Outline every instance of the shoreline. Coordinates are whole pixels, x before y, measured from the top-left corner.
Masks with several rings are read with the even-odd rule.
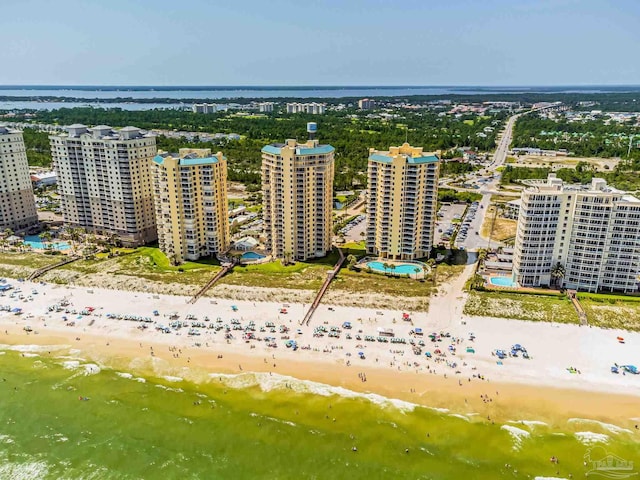
[[[300,327],[296,321],[304,315],[303,305],[289,303],[287,315],[280,313],[281,303],[203,299],[194,305],[186,303],[186,298],[135,292],[122,292],[90,288],[15,282],[26,294],[36,288],[39,293],[21,304],[25,314],[18,316],[0,311],[0,343],[12,345],[61,345],[80,352],[82,357],[107,367],[160,377],[175,376],[199,383],[215,374],[269,373],[346,389],[361,394],[371,393],[432,408],[445,408],[454,413],[501,421],[535,418],[553,423],[563,422],[572,417],[589,418],[630,428],[635,427],[640,386],[639,376],[614,376],[600,367],[609,360],[599,361],[599,356],[618,355],[618,350],[636,358],[640,334],[624,332],[629,341],[621,346],[614,341],[618,332],[567,325],[537,323],[461,316],[464,297],[453,284],[445,295],[435,297],[429,312],[412,312],[412,324],[401,322],[401,312],[322,306],[308,327]],[[208,312],[213,323],[216,314],[224,322],[237,317],[242,323],[271,321],[291,329],[290,337],[310,350],[284,348],[280,333],[255,333],[274,336],[279,348],[268,348],[265,343],[236,338],[225,341],[222,332],[215,334],[207,328],[200,336],[187,336],[186,329],[168,334],[158,331],[137,329],[140,323],[106,318],[106,306],[114,312],[150,316],[154,308],[161,310],[156,322],[167,325],[170,312],[177,312],[183,320],[190,314],[200,318]],[[354,323],[352,334],[361,328],[365,334],[378,328],[394,328],[398,335],[419,326],[428,331],[449,331],[459,344],[459,352],[425,362],[425,356],[414,356],[409,345],[360,342],[342,338],[312,337],[312,330],[327,323],[340,325],[344,320]],[[491,348],[503,347],[505,339],[526,344],[533,359],[509,358],[500,367],[490,354]],[[91,315],[79,317],[73,327],[63,320],[64,312],[47,312],[47,307],[64,299],[74,304],[66,308],[81,309],[92,304],[96,309]],[[571,374],[548,358],[552,352],[582,371],[580,375]],[[425,337],[426,348],[439,347],[446,352],[446,343],[432,343]],[[477,337],[472,344],[464,337],[471,328]],[[467,345],[474,345],[475,354],[463,353]],[[367,353],[363,361],[355,354],[359,350]],[[0,298],[0,305],[9,304],[9,297]],[[30,334],[23,330],[27,324],[34,330]],[[465,274],[454,281],[464,283]],[[293,333],[299,328],[305,331],[300,335]]]

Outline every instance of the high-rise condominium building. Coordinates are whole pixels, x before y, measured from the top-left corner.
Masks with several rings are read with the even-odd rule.
[[[371,148],[368,160],[367,238],[367,253],[390,259],[403,260],[429,257],[433,243],[437,209],[437,196],[439,165],[439,159],[436,154],[423,152],[423,147],[413,147],[406,143],[399,147],[392,147],[387,151],[377,151]]]
[[[594,292],[598,290],[629,292],[637,291],[640,271],[640,200],[632,196],[608,186],[603,179],[594,178],[590,185],[568,185],[551,173],[546,181],[528,181],[529,187],[523,191],[518,224],[514,255],[514,280],[523,286],[544,286],[555,284],[570,289]],[[564,268],[556,268],[559,263]],[[564,269],[564,276],[559,275]]]
[[[358,107],[363,110],[368,110],[373,109],[376,107],[376,103],[374,99],[365,98],[358,101]]]
[[[300,103],[294,102],[292,103],[286,103],[286,109],[287,113],[296,113],[319,114],[324,114],[326,110],[325,104],[318,103],[314,102],[310,103]]]
[[[329,145],[320,145],[316,139],[300,144],[295,140],[288,140],[283,144],[269,144],[262,149],[262,174],[263,208],[266,242],[266,247],[274,257],[289,260],[305,260],[311,258],[325,256],[331,248],[334,163],[334,148]]]
[[[225,252],[229,246],[229,221],[227,191],[227,160],[220,151],[213,156],[210,149],[191,149],[183,148],[177,154],[159,153],[153,160],[153,174],[154,196],[159,245],[168,258],[176,263]]]
[[[274,106],[274,102],[262,102],[258,104],[259,110],[261,112],[266,112],[264,113],[273,112]]]
[[[0,126],[0,230],[10,229],[16,231],[28,229],[38,223],[37,213],[22,132]]]
[[[151,176],[151,162],[156,153],[156,141],[154,136],[134,127],[127,127],[117,130],[103,125],[90,128],[77,124],[67,128],[68,134],[50,136],[52,156],[58,179],[58,188],[65,224],[80,227],[99,235],[116,235],[124,245],[135,246],[153,241],[157,238]]]

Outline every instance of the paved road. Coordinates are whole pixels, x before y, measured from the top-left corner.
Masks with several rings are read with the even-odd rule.
[[[455,245],[469,250],[476,250],[480,248],[487,248],[489,244],[488,238],[482,238],[479,233],[490,204],[491,195],[497,193],[497,187],[500,181],[500,175],[496,170],[505,163],[506,158],[511,142],[514,125],[517,119],[521,114],[516,114],[508,119],[502,136],[499,141],[493,156],[492,161],[484,170],[488,172],[487,176],[492,173],[495,176],[490,181],[484,184],[483,188],[479,191],[483,196],[480,202],[480,207],[471,223],[467,238],[463,241],[456,240]],[[496,246],[500,243],[492,239],[491,245]]]

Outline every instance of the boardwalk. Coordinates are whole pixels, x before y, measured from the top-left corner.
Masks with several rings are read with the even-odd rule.
[[[340,256],[339,260],[335,265],[333,269],[327,272],[327,276],[324,282],[312,304],[309,310],[308,310],[300,324],[303,325],[308,325],[315,311],[319,305],[322,298],[329,286],[331,282],[335,277],[340,269],[345,260],[345,258],[341,250],[338,247],[338,252]]]
[[[234,263],[224,264],[222,269],[193,296],[188,302],[192,304],[196,303],[198,299],[204,295],[214,284],[234,267]]]
[[[55,264],[40,268],[29,275],[28,280],[33,281],[47,272],[56,268],[73,262],[80,259],[80,256],[72,256],[74,257],[69,257],[62,261]]]

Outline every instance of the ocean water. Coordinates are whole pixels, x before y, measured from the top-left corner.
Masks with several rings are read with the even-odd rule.
[[[591,448],[591,459],[606,451],[640,464],[640,449],[636,432],[586,419],[571,419],[554,427],[531,419],[492,425],[486,419],[418,406],[373,395],[361,395],[338,388],[267,374],[218,375],[201,372],[197,384],[173,375],[141,375],[145,368],[127,371],[74,358],[74,351],[6,347],[0,354],[0,479],[13,479],[419,479],[570,478],[585,478],[584,456]],[[552,454],[560,459],[558,466],[548,461]]]

